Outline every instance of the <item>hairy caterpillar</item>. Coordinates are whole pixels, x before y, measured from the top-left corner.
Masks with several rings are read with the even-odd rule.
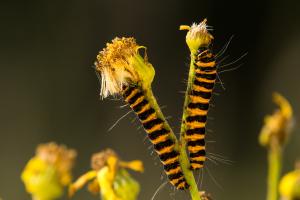
[[[148,135],[148,137],[154,146],[154,148],[158,155],[164,167],[164,169],[172,185],[181,190],[186,189],[188,185],[181,170],[179,162],[179,153],[174,150],[175,145],[174,141],[170,138],[170,131],[163,119],[159,117],[157,112],[151,105],[149,101],[146,97],[143,90],[136,86],[130,85],[132,86],[123,86],[123,90],[122,95],[125,101],[127,102],[137,115],[143,126]]]
[[[198,50],[194,65],[195,69],[195,74],[191,90],[188,94],[189,98],[189,102],[187,108],[187,115],[185,119],[185,122],[187,126],[185,138],[186,138],[190,159],[191,170],[202,168],[206,159],[205,144],[205,128],[207,119],[207,115],[209,107],[209,103],[212,95],[212,91],[214,87],[216,78],[216,67],[215,60],[214,56],[209,48],[205,46],[200,48]]]
[[[187,143],[187,149],[189,153],[190,161],[190,168],[193,170],[202,168],[206,159],[205,142],[205,136],[206,128],[205,130],[209,105],[217,75],[216,68],[215,57],[211,51],[210,46],[213,36],[207,31],[206,18],[201,23],[190,26],[185,26],[187,25],[180,26],[180,30],[188,30],[186,41],[191,53],[191,61],[188,85],[185,98],[182,127],[181,132]]]

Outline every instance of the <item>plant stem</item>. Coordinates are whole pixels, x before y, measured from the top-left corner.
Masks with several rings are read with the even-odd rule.
[[[183,141],[179,143],[177,138],[169,125],[165,119],[164,115],[163,115],[159,106],[153,94],[151,89],[147,89],[145,94],[151,105],[156,110],[159,117],[165,121],[165,124],[170,131],[170,135],[173,140],[175,143],[175,150],[179,151],[180,152],[179,159],[180,164],[185,178],[188,184],[190,185],[189,190],[192,200],[201,200],[198,190],[196,182],[194,176],[192,172],[188,167],[189,167],[189,161],[185,148],[185,143],[184,139]]]
[[[271,140],[270,145],[270,147],[268,151],[268,183],[267,196],[267,200],[277,200],[278,198],[278,187],[279,177],[281,172],[282,156],[282,148],[276,138],[271,138],[274,140]]]

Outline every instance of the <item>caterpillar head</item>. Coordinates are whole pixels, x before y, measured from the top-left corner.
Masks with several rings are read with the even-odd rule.
[[[138,85],[145,89],[150,88],[154,77],[155,72],[153,66],[148,62],[146,52],[146,48],[137,44],[134,38],[126,38],[124,37],[120,38],[116,37],[118,38],[113,39],[111,43],[107,43],[105,48],[98,54],[96,64],[96,70],[101,76],[101,87],[100,96],[105,98],[110,95],[115,95],[120,94],[123,85],[127,85],[131,84]],[[144,48],[145,52],[143,57],[140,55],[139,50]]]
[[[208,46],[213,38],[213,36],[208,32],[206,23],[207,19],[205,19],[200,23],[199,24],[193,23],[192,26],[182,25],[180,26],[180,30],[188,30],[188,32],[186,36],[186,41],[191,52],[193,53],[197,52],[198,48],[204,46]]]

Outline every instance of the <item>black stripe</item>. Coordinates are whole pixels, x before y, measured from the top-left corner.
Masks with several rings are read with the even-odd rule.
[[[195,161],[191,160],[190,162],[192,165],[192,163],[196,164],[200,164],[203,165],[204,163],[204,161]]]
[[[154,149],[158,151],[159,151],[165,148],[166,147],[168,147],[174,145],[174,143],[171,139],[167,139],[166,141],[161,142],[154,145]]]
[[[196,79],[195,78],[194,83],[195,85],[203,87],[207,89],[213,89],[214,86],[214,82],[212,83],[205,82],[201,81],[199,81]]]
[[[212,74],[208,74],[196,73],[196,77],[199,78],[203,78],[209,80],[215,80],[216,78],[216,73]]]
[[[164,167],[165,171],[169,171],[178,167],[179,166],[179,162],[177,161],[174,162],[166,165],[164,165]]]
[[[192,109],[196,109],[197,108],[201,110],[208,110],[209,106],[208,102],[207,104],[201,103],[189,103],[188,106],[188,108]]]
[[[168,159],[175,158],[177,155],[178,157],[178,152],[174,151],[170,151],[172,152],[168,152],[160,155],[159,156],[162,161],[167,161]]]
[[[159,130],[157,130],[148,134],[148,136],[150,140],[154,140],[158,138],[159,136],[166,135],[170,132],[164,128],[163,128]]]
[[[125,90],[123,93],[123,97],[126,98],[129,96],[130,96],[130,95],[135,89],[135,87],[123,86],[123,90]]]
[[[183,173],[181,172],[182,171],[178,172],[174,174],[169,174],[168,177],[170,180],[177,179],[181,177],[183,177]]]
[[[143,100],[132,108],[136,113],[141,111],[144,106],[148,104],[148,101],[145,99],[143,99]]]
[[[149,109],[139,114],[138,113],[138,117],[141,119],[139,120],[146,120],[151,114],[155,113],[155,110],[152,108]]]
[[[208,50],[208,46],[203,46],[199,47],[197,51],[197,55],[196,56],[207,50]]]
[[[143,93],[141,92],[137,92],[133,97],[128,100],[128,103],[131,105],[135,103],[139,98],[143,96]]]
[[[145,123],[143,123],[143,125],[146,130],[150,130],[152,128],[156,125],[163,123],[163,120],[159,118],[154,118],[156,119],[153,119]]]
[[[211,93],[211,92],[198,91],[192,90],[191,94],[197,96],[199,96],[205,99],[210,99],[212,94]]]
[[[199,134],[204,135],[205,133],[205,127],[201,128],[188,129],[186,132],[186,135],[190,135]]]
[[[199,139],[195,141],[188,141],[187,145],[190,146],[194,147],[197,146],[205,146],[205,140],[203,139]]]
[[[124,85],[122,85],[122,88],[123,92],[130,86]]]
[[[206,122],[207,120],[207,116],[205,115],[197,115],[195,116],[190,116],[186,117],[186,121],[189,122],[197,121],[198,122]]]
[[[148,137],[151,139],[149,140],[154,140],[158,138],[160,136],[169,134],[169,131],[164,128],[163,128],[159,130],[157,130],[148,134]]]
[[[201,157],[202,155],[202,157],[206,155],[206,154],[205,150],[201,150],[195,153],[191,153],[189,154],[191,158],[192,157]]]

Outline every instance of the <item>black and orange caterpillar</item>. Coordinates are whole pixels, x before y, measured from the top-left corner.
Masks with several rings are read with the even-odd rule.
[[[194,66],[194,79],[190,91],[188,92],[189,98],[189,102],[187,106],[187,114],[185,120],[186,127],[185,138],[186,140],[190,158],[190,168],[193,170],[202,168],[206,159],[205,142],[205,134],[206,130],[205,128],[206,124],[209,105],[216,79],[217,73],[215,57],[208,46],[204,46],[199,48],[195,59]]]
[[[164,167],[165,172],[169,179],[171,184],[175,186],[178,189],[183,190],[188,188],[189,186],[184,177],[179,161],[179,153],[174,149],[175,143],[170,136],[171,131],[168,127],[167,122],[159,116],[158,112],[151,106],[151,102],[146,98],[145,92],[141,87],[133,85],[123,86],[122,96],[126,102],[130,105],[131,109],[135,112],[142,124],[144,128],[147,133],[150,140],[154,146],[154,148],[158,155]]]

